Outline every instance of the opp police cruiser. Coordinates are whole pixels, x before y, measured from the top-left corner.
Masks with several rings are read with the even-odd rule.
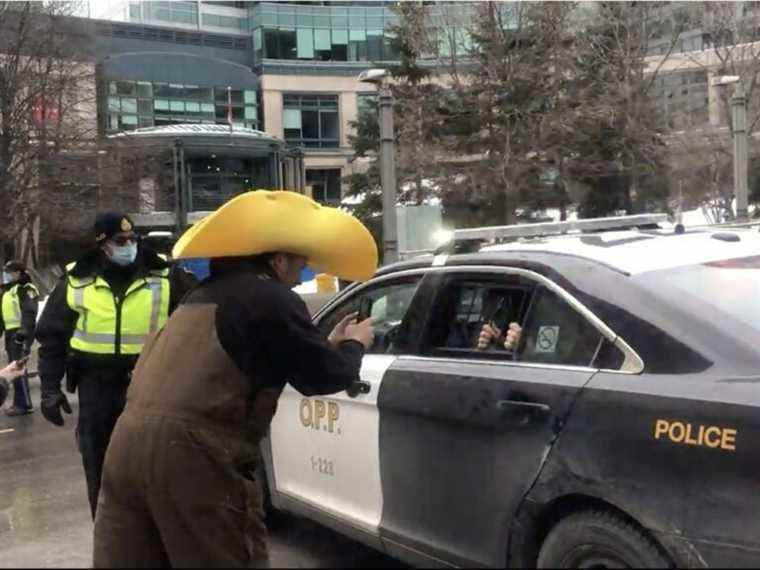
[[[760,565],[760,453],[760,235],[756,229],[690,229],[682,233],[646,228],[665,220],[664,214],[455,231],[455,251],[469,240],[496,240],[500,243],[410,260],[380,269],[370,281],[348,287],[314,317],[323,333],[354,310],[374,318],[375,342],[363,358],[360,383],[334,396],[305,397],[286,386],[262,452],[271,507],[305,516],[417,566],[510,567],[756,567]],[[515,322],[521,331],[512,350],[506,350],[507,338],[481,343],[484,324],[503,332]]]
[[[71,413],[71,408],[61,388],[61,382],[65,374],[69,393],[79,390],[79,415],[76,433],[85,471],[92,516],[95,516],[104,457],[115,423],[123,409],[132,369],[148,337],[162,328],[173,310],[195,281],[189,273],[173,266],[152,251],[140,245],[129,216],[116,212],[99,214],[94,224],[95,248],[75,262],[68,265],[65,274],[50,296],[39,321],[36,335],[39,342],[39,372],[41,380],[41,411],[46,419],[57,426],[65,424],[60,410]]]
[[[10,260],[3,266],[3,284],[2,289],[0,334],[4,333],[6,350],[9,362],[18,360],[30,353],[34,338],[38,307],[39,292],[27,272],[25,264],[16,260]],[[28,378],[25,373],[13,380],[13,405],[5,413],[11,417],[33,413],[33,409]]]

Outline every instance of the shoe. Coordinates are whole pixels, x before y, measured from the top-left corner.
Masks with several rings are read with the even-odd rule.
[[[6,410],[6,415],[10,417],[32,414],[35,410],[32,408],[23,409],[14,406]]]

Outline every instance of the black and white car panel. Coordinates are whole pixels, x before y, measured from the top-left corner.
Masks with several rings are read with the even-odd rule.
[[[306,398],[287,387],[262,450],[273,507],[307,516],[410,563],[427,566],[547,566],[612,565],[743,566],[760,564],[760,494],[756,493],[760,472],[755,442],[760,436],[760,352],[760,233],[737,230],[727,235],[708,231],[673,235],[626,231],[493,245],[476,253],[422,258],[384,268],[369,282],[348,287],[314,317],[326,333],[344,315],[371,303],[378,331],[376,345],[365,355],[359,386],[330,397]],[[488,316],[489,304],[507,309],[524,326],[521,347],[513,353],[498,348],[476,351],[471,342]],[[599,545],[595,552],[573,547],[573,540]]]

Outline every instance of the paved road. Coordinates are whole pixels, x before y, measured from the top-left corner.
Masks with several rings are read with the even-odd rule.
[[[46,422],[39,412],[29,416],[12,419],[0,413],[0,568],[55,568],[91,567],[92,529],[81,462],[74,439],[76,404],[73,400],[74,416],[68,417],[64,428],[56,428]],[[274,566],[308,568],[331,567],[402,567],[399,563],[361,545],[343,538],[328,530],[302,520],[291,519],[271,533],[270,540],[272,562]],[[39,401],[38,381],[33,379],[33,399],[36,407]]]

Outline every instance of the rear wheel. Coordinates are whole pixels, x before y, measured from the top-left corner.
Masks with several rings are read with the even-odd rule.
[[[537,564],[538,568],[664,568],[672,566],[656,543],[640,529],[613,513],[597,510],[573,514],[561,520],[549,533],[540,550]]]

